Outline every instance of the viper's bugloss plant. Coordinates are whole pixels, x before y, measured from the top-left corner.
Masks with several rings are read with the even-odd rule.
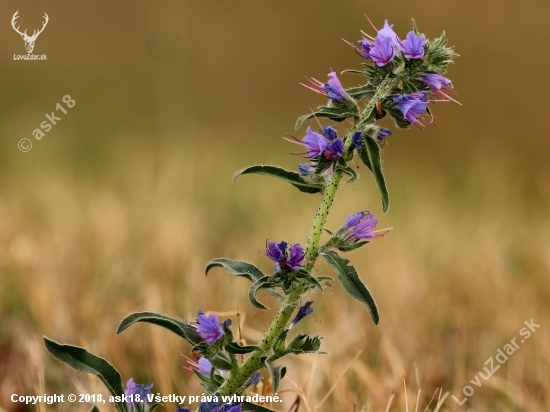
[[[294,137],[286,139],[304,147],[306,152],[297,153],[305,158],[294,171],[274,166],[256,165],[237,171],[232,180],[247,174],[265,175],[286,181],[303,193],[320,196],[320,201],[305,245],[283,242],[267,242],[265,256],[274,262],[273,273],[264,273],[251,263],[223,258],[212,259],[206,266],[206,275],[215,267],[221,267],[231,275],[251,281],[248,296],[253,306],[261,310],[268,309],[256,296],[263,289],[279,300],[278,312],[260,341],[253,345],[243,346],[234,338],[230,318],[221,322],[216,314],[199,311],[197,321],[186,321],[150,312],[131,313],[120,323],[117,334],[137,322],[149,322],[170,330],[188,342],[195,360],[188,358],[189,368],[201,381],[206,398],[198,406],[198,412],[271,411],[268,408],[239,399],[246,389],[258,383],[261,370],[267,375],[274,393],[287,372],[280,360],[290,355],[319,354],[322,336],[311,336],[305,333],[290,337],[291,329],[313,312],[311,300],[301,303],[307,297],[311,299],[314,289],[322,293],[333,273],[312,273],[319,258],[324,259],[332,269],[346,292],[366,306],[375,324],[379,322],[378,309],[370,292],[343,254],[355,250],[384,235],[388,230],[375,230],[379,220],[372,213],[365,211],[350,213],[340,228],[332,231],[324,227],[344,174],[349,178],[344,183],[352,184],[359,178],[353,165],[356,157],[362,161],[373,176],[381,196],[383,213],[388,212],[389,196],[380,158],[385,141],[393,132],[375,123],[389,114],[398,129],[406,129],[413,125],[422,129],[435,123],[431,105],[437,102],[456,102],[451,80],[443,76],[456,55],[444,35],[429,41],[413,23],[413,28],[402,41],[387,20],[379,31],[370,21],[375,37],[363,32],[357,43],[348,42],[363,59],[363,69],[343,71],[363,76],[364,84],[346,89],[332,68],[325,83],[310,77],[304,86],[328,98],[328,102],[298,119],[296,129],[315,117],[319,130],[310,125],[301,139]],[[76,369],[98,375],[112,393],[119,412],[138,410],[153,411],[157,405],[147,398],[147,403],[136,403],[136,397],[148,397],[151,386],[136,385],[130,378],[125,391],[120,375],[111,364],[79,347],[59,344],[45,337],[45,346],[52,355]],[[316,304],[330,304],[317,295]],[[326,231],[330,236],[322,243],[322,234]],[[191,411],[180,405],[177,412]],[[321,124],[320,119],[330,120],[331,124]]]

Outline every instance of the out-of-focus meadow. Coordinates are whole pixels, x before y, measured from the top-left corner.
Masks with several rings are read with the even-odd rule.
[[[318,200],[278,181],[252,176],[230,183],[234,171],[253,163],[272,163],[295,169],[298,158],[287,154],[297,148],[281,139],[286,132],[302,137],[304,130],[293,132],[294,120],[325,100],[297,84],[307,75],[324,79],[330,65],[337,71],[359,67],[362,59],[339,39],[357,40],[360,29],[370,31],[364,12],[379,26],[388,17],[401,37],[409,30],[412,16],[423,32],[433,38],[445,30],[460,56],[449,72],[463,106],[439,103],[434,110],[447,118],[428,130],[395,131],[384,151],[384,164],[392,201],[389,213],[383,215],[373,180],[362,168],[359,182],[342,188],[328,223],[335,229],[349,213],[367,209],[377,214],[381,227],[394,227],[390,234],[349,255],[380,305],[381,323],[375,327],[364,307],[348,298],[338,285],[314,297],[314,317],[308,317],[295,330],[325,334],[322,348],[331,355],[294,357],[282,385],[285,412],[300,392],[304,411],[379,411],[424,410],[439,387],[461,399],[464,385],[474,386],[475,392],[461,408],[449,395],[439,410],[488,411],[550,411],[550,325],[549,321],[550,209],[548,118],[548,2],[483,1],[361,2],[132,1],[124,2],[93,1],[24,3],[8,0],[0,4],[0,70],[0,408],[6,411],[87,411],[90,404],[24,405],[10,402],[10,394],[105,393],[97,377],[77,373],[45,353],[42,334],[61,342],[81,345],[115,363],[125,379],[133,376],[138,382],[154,382],[155,393],[187,395],[200,394],[198,379],[180,367],[190,347],[168,332],[143,323],[115,336],[118,321],[132,311],[149,310],[194,320],[198,308],[228,315],[240,310],[246,342],[258,341],[274,313],[253,308],[246,298],[247,281],[231,278],[218,269],[205,279],[202,268],[210,258],[221,256],[248,260],[269,271],[271,264],[262,253],[266,239],[304,243]],[[541,326],[481,388],[469,383],[491,358],[532,319]],[[47,62],[14,61],[12,55],[25,53],[23,42],[8,24],[17,9],[22,27],[39,27],[44,11],[51,20],[37,40],[34,53],[47,55]],[[40,142],[31,134],[67,93],[77,102]],[[33,149],[25,154],[16,149],[18,140],[31,138]],[[349,74],[341,77],[345,87],[357,85],[362,79]],[[320,265],[318,273],[331,274],[329,267]]]

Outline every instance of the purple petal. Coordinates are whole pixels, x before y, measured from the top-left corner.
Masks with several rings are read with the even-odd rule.
[[[411,30],[407,35],[405,40],[400,44],[398,45],[401,50],[406,57],[410,59],[421,59],[424,55],[424,45],[426,42],[426,37],[418,35]]]
[[[324,136],[311,130],[309,126],[306,132],[306,136],[302,140],[302,142],[308,151],[308,156],[312,158],[319,156],[327,149],[328,143]]]

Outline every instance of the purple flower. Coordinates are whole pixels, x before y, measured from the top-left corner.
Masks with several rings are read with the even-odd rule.
[[[304,305],[300,307],[297,314],[290,324],[289,329],[293,327],[295,325],[302,319],[313,312],[313,310],[311,307],[312,301],[307,301]]]
[[[311,165],[306,162],[302,162],[304,163],[299,163],[298,166],[300,173],[301,176],[306,176],[310,175],[313,171],[313,169],[312,165]]]
[[[242,404],[230,403],[232,404],[227,404],[225,405],[216,412],[241,412],[242,410]]]
[[[378,38],[389,39],[391,40],[394,46],[398,47],[399,43],[398,35],[394,32],[393,28],[394,24],[390,25],[389,26],[388,21],[386,18],[383,28],[378,31],[377,36]]]
[[[186,408],[180,405],[178,405],[178,407],[175,412],[193,412],[188,408]]]
[[[356,131],[352,136],[352,147],[358,149],[356,150],[360,150],[365,144],[365,141],[362,136],[362,132],[360,131]]]
[[[410,59],[421,59],[424,55],[424,44],[426,43],[426,39],[424,36],[418,35],[412,31],[410,31],[403,42],[399,42],[398,46],[405,56]]]
[[[306,147],[308,156],[311,159],[316,159],[321,156],[326,160],[331,161],[343,155],[343,141],[337,137],[336,130],[329,126],[326,126],[323,131],[323,135],[313,131],[309,126],[306,132],[306,136],[302,139],[301,143]],[[302,175],[307,175],[308,170],[304,164],[303,166],[299,166]]]
[[[308,152],[308,158],[314,158],[320,156],[324,152],[328,146],[327,139],[322,135],[311,130],[309,126],[306,132],[306,136],[302,139],[302,143],[306,148]]]
[[[384,66],[390,62],[395,58],[396,54],[396,47],[394,41],[391,37],[383,37],[377,36],[374,40],[374,46],[370,51],[370,56],[373,61],[380,67]]]
[[[361,39],[358,43],[360,47],[355,47],[357,53],[363,57],[368,60],[373,60],[371,56],[370,55],[370,51],[372,47],[372,45],[369,40],[365,39]]]
[[[343,156],[344,152],[343,151],[343,142],[340,138],[336,138],[333,142],[328,145],[326,150],[324,151],[323,156],[326,160],[331,161]]]
[[[288,270],[295,271],[301,268],[305,255],[302,246],[299,244],[292,245],[288,253],[287,250],[288,244],[283,241],[279,243],[273,242],[268,242],[266,254],[270,259],[276,262],[275,267],[275,271],[284,270]]]
[[[333,71],[328,74],[329,80],[323,84],[323,88],[325,91],[327,96],[332,100],[337,103],[342,103],[349,98],[348,97],[344,89],[335,72]]]
[[[362,240],[369,240],[376,237],[372,230],[376,226],[378,222],[373,215],[367,212],[360,212],[356,214],[350,214],[345,221],[341,231],[343,240],[352,244]]]
[[[198,361],[196,361],[184,355],[179,354],[185,358],[186,358],[187,362],[191,367],[181,366],[185,369],[192,371],[197,371],[203,375],[209,377],[211,373],[212,369],[212,365],[210,361],[206,357],[202,356]],[[229,371],[217,369],[215,369],[215,373],[225,378],[229,375]]]
[[[136,384],[132,377],[126,382],[126,387],[124,391],[125,395],[128,397],[127,404],[132,410],[136,409],[136,403],[147,403],[147,397],[153,385],[152,383],[146,384]]]
[[[392,135],[392,131],[386,128],[380,127],[377,132],[375,136],[376,139],[379,143],[385,140],[385,138]]]
[[[438,74],[432,73],[428,73],[421,76],[420,79],[423,82],[428,86],[433,94],[447,101],[452,100],[460,105],[462,104],[457,101],[448,95],[457,93],[452,89],[452,84],[451,80],[444,77]]]
[[[301,84],[303,85],[311,90],[312,90],[329,98],[333,103],[338,104],[342,104],[351,101],[350,96],[346,92],[336,74],[333,70],[328,75],[329,80],[327,82],[323,83],[313,78],[306,78],[312,85]]]
[[[259,383],[260,379],[260,372],[258,371],[256,371],[251,377],[248,382],[248,385],[256,385]]]
[[[323,129],[323,134],[325,138],[332,142],[333,141],[338,138],[337,133],[337,132],[333,127],[329,126],[325,126]]]
[[[211,316],[206,316],[203,311],[199,311],[197,320],[198,326],[196,331],[205,341],[209,346],[218,340],[223,337],[224,333],[220,325],[218,316],[214,314],[209,315]]]
[[[423,117],[426,112],[428,101],[428,92],[420,91],[422,92],[417,92],[406,95],[396,95],[391,97],[396,104],[396,106],[402,113],[404,118],[412,124],[419,124],[424,127],[427,123]]]

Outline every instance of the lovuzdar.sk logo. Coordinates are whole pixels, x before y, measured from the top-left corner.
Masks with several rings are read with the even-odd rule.
[[[36,40],[45,28],[48,23],[49,19],[48,15],[44,12],[44,21],[41,29],[37,30],[33,30],[33,35],[28,35],[26,30],[22,32],[17,24],[17,20],[19,17],[18,11],[16,11],[13,16],[11,22],[13,29],[21,36],[24,41],[27,54],[25,55],[18,55],[14,54],[14,60],[46,60],[47,58],[45,54],[41,55],[36,55],[32,53],[34,49]]]

